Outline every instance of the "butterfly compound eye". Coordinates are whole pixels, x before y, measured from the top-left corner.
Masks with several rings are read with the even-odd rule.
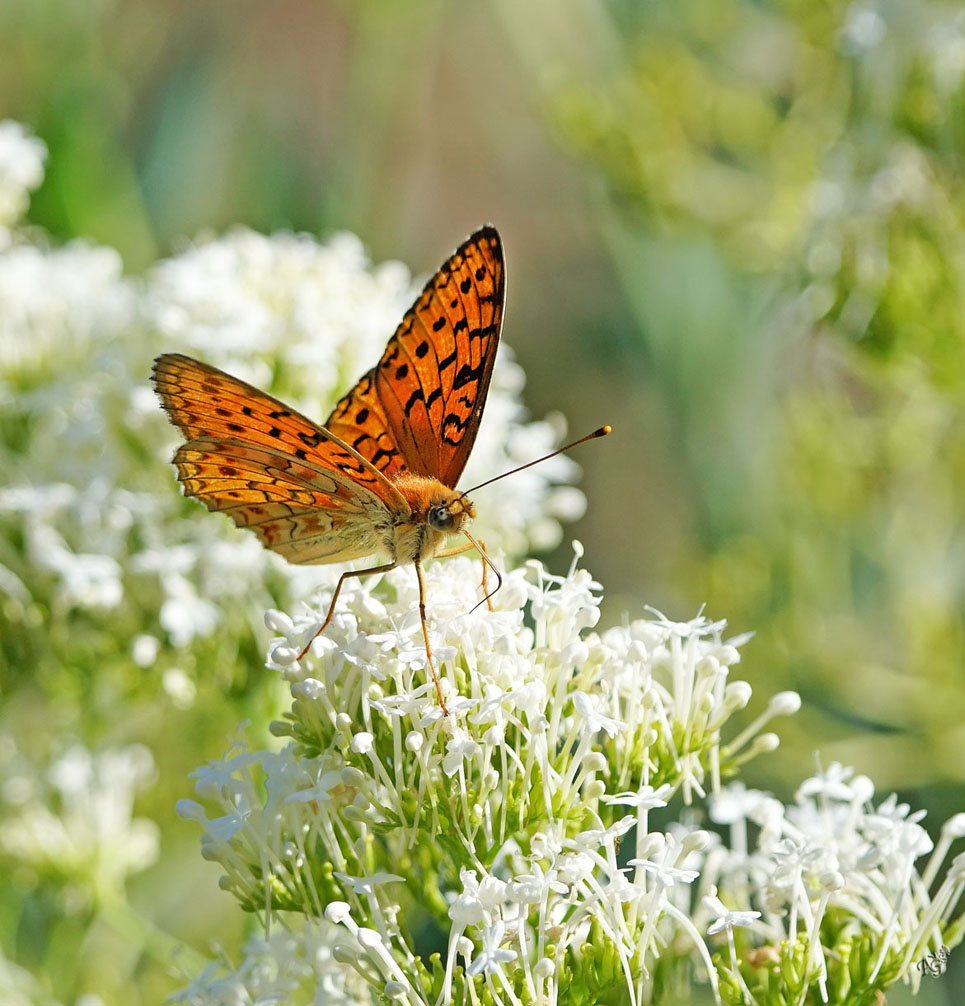
[[[428,522],[433,529],[440,531],[445,531],[452,530],[454,523],[454,517],[446,505],[439,505],[431,508],[428,514]]]

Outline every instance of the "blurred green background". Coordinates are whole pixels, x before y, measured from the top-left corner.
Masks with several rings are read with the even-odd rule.
[[[785,687],[802,692],[802,714],[779,725],[784,745],[750,780],[786,795],[814,762],[844,761],[929,810],[934,825],[965,805],[965,521],[965,18],[960,5],[935,2],[741,2],[737,0],[402,2],[149,0],[0,0],[0,110],[32,128],[50,147],[46,177],[27,219],[63,241],[82,235],[120,250],[126,271],[136,275],[198,233],[242,223],[263,231],[350,229],[378,259],[397,258],[425,273],[481,221],[496,223],[507,245],[509,288],[504,336],[528,375],[526,401],[535,416],[560,411],[574,435],[609,421],[615,435],[579,451],[588,514],[568,532],[586,544],[586,565],[606,587],[605,619],[648,603],[683,619],[703,605],[737,631],[757,630],[742,670],[762,700]],[[216,881],[197,859],[194,828],[173,818],[172,800],[188,794],[183,772],[217,754],[245,709],[261,718],[272,697],[214,682],[178,724],[177,755],[159,756],[149,708],[106,729],[63,717],[64,729],[153,745],[163,778],[141,809],[162,823],[163,861],[132,882],[131,901],[163,930],[204,950],[213,930],[226,942],[237,937],[228,899],[194,894],[190,913],[179,899]],[[72,919],[53,878],[4,886],[3,948],[30,968],[60,945],[95,950],[101,973],[53,976],[50,993],[65,1002],[97,989],[112,1002],[158,1001],[177,984],[128,932]],[[58,676],[36,669],[44,702],[55,694]],[[186,880],[182,893],[169,889],[172,862]],[[14,679],[35,669],[10,664],[4,700]],[[567,544],[547,560],[559,569],[570,561]],[[951,993],[952,979],[927,986],[933,997]]]

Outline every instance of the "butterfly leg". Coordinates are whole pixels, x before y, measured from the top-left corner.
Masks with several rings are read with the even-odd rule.
[[[416,558],[415,563],[419,588],[419,609],[427,656],[427,660],[434,682],[440,706],[444,715],[448,716],[448,712],[443,699],[439,679],[433,661],[427,626],[425,598],[427,593],[422,563]]]
[[[311,637],[298,656],[299,661],[305,656],[314,640],[325,630],[332,620],[338,596],[345,580],[352,577],[360,577],[368,574],[386,572],[394,568],[398,564],[394,561],[383,565],[364,569],[345,571],[340,577],[337,584],[326,616],[321,625]]]
[[[488,590],[487,577],[487,568],[489,564],[485,543],[482,539],[478,539],[476,547],[478,548],[482,561],[482,581],[481,586],[484,593],[486,603],[490,612],[494,611],[491,599],[492,593]],[[497,577],[499,575],[497,570]]]
[[[469,543],[444,550],[436,554],[433,558],[444,558],[462,554],[471,550],[477,550],[482,560],[482,589],[484,593],[484,599],[490,611],[494,610],[490,599],[492,595],[488,590],[487,581],[487,568],[491,563],[486,552],[485,543],[480,539],[473,539]],[[501,578],[499,572],[493,566],[499,580],[501,586]]]
[[[473,538],[466,530],[461,531],[469,540],[468,544],[458,546],[436,553],[435,558],[442,558],[456,555],[475,549],[482,559],[482,588],[485,595],[484,600],[490,611],[494,611],[490,598],[502,587],[502,575],[489,557],[484,542]],[[492,592],[488,591],[487,580],[487,565],[495,573],[497,580],[496,588]]]

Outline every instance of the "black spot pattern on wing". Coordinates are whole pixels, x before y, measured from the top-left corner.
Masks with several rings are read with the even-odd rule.
[[[454,487],[464,468],[476,436],[487,394],[500,333],[505,292],[505,265],[500,237],[493,227],[483,227],[464,242],[432,277],[390,341],[378,366],[363,379],[368,382],[366,406],[374,386],[386,432],[401,456],[393,462]]]
[[[303,491],[317,491],[319,498],[309,505],[342,507],[351,502],[354,506],[381,509],[398,506],[397,494],[387,489],[378,476],[364,467],[323,429],[271,396],[211,366],[185,356],[170,354],[155,359],[152,377],[163,407],[189,443],[204,442],[212,464],[235,465],[231,458],[244,450],[256,457],[252,464],[278,471],[280,479],[286,469],[299,474],[289,482],[299,487],[294,497],[300,504]],[[208,469],[189,480],[185,470],[178,469],[187,494],[203,497],[207,505],[223,496],[234,502],[257,498],[258,489],[228,484],[223,473]],[[282,489],[281,498],[291,498]]]

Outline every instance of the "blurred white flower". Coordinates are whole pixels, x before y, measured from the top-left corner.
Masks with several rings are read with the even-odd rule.
[[[26,209],[30,192],[38,186],[43,178],[43,166],[47,153],[46,145],[38,138],[29,134],[20,123],[10,120],[2,120],[0,124],[0,249],[4,243],[4,230],[15,225]]]
[[[47,991],[42,990],[42,982],[33,973],[9,960],[0,953],[0,1001],[7,1006],[35,1006],[40,1002],[52,1002]]]
[[[149,867],[158,856],[159,832],[153,820],[133,817],[134,797],[154,782],[154,764],[150,751],[139,745],[93,752],[76,744],[51,765],[45,777],[31,776],[34,770],[24,759],[20,768],[26,788],[0,824],[0,848],[4,853],[67,880],[89,893],[93,900],[116,898],[128,875]]]
[[[730,930],[736,927],[744,927],[752,925],[755,921],[761,917],[761,913],[757,911],[731,911],[724,905],[716,895],[703,897],[703,904],[707,911],[714,916],[714,922],[706,929],[710,936],[725,930]]]
[[[197,691],[194,681],[180,668],[172,667],[165,670],[162,677],[162,686],[165,692],[170,698],[175,707],[182,710],[190,708],[194,703]]]
[[[58,249],[21,242],[0,250],[0,388],[23,372],[43,366],[80,384],[95,348],[133,328],[135,317],[135,286],[123,278],[121,257],[114,250],[77,241]],[[57,404],[62,408],[69,404],[61,400]]]
[[[236,967],[225,957],[209,966],[188,985],[169,998],[168,1002],[190,1006],[267,1006],[271,1004],[294,1002],[314,1003],[318,1006],[358,1006],[367,999],[367,985],[353,969],[341,967],[335,958],[335,946],[339,931],[331,924],[306,921],[302,924],[276,928],[267,938],[251,938],[243,947],[243,959]]]

